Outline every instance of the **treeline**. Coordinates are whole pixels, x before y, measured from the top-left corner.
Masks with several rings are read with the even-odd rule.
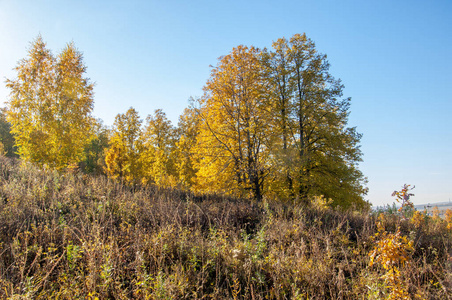
[[[17,78],[5,81],[11,92],[7,105],[0,118],[3,150],[8,156],[17,155],[25,160],[57,169],[78,168],[90,173],[104,173],[113,178],[119,178],[131,184],[153,184],[165,187],[174,187],[204,193],[209,192],[261,200],[263,196],[288,201],[308,202],[313,197],[324,197],[333,206],[364,208],[369,204],[363,198],[366,193],[365,178],[357,167],[362,155],[359,146],[361,135],[353,128],[347,127],[350,98],[343,98],[343,85],[329,73],[329,64],[325,55],[318,52],[313,42],[304,35],[295,34],[291,39],[278,39],[270,49],[241,46],[236,47],[227,55],[220,57],[204,87],[204,96],[192,100],[180,117],[177,126],[173,125],[162,110],[157,109],[143,121],[135,109],[117,115],[112,127],[108,128],[92,116],[93,102],[93,85],[85,75],[86,70],[82,54],[70,43],[56,57],[48,49],[40,36],[32,43],[27,57],[16,66]]]

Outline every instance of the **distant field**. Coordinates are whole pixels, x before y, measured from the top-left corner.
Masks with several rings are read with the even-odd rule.
[[[427,214],[431,216],[433,213],[434,209],[438,209],[440,218],[441,217],[444,217],[446,210],[451,209],[452,211],[452,202],[443,202],[439,203],[432,203],[420,205],[415,205],[415,209],[420,211],[427,210]]]
[[[438,210],[439,216],[444,219],[445,214],[448,209],[452,209],[452,202],[441,202],[437,203],[433,203],[414,205],[415,209],[422,212],[425,210],[427,211],[427,215],[432,216],[435,209],[437,208]],[[385,209],[392,206],[389,205],[385,207],[379,207],[373,208],[376,210]],[[400,205],[395,205],[394,208],[395,209],[400,207]]]

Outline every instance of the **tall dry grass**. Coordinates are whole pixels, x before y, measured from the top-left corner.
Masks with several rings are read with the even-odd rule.
[[[385,269],[377,264],[369,266],[370,254],[378,244],[376,214],[361,212],[339,212],[320,206],[291,205],[270,201],[258,204],[245,200],[233,199],[212,195],[195,195],[175,190],[159,189],[155,187],[131,187],[104,177],[93,177],[78,173],[60,173],[1,157],[0,163],[0,297],[7,299],[356,299],[383,299],[393,292],[385,280]],[[412,298],[447,299],[451,297],[452,282],[451,259],[451,232],[445,221],[422,215],[418,221],[385,212],[379,219],[387,234],[399,231],[413,243],[413,249],[400,272],[407,292]]]

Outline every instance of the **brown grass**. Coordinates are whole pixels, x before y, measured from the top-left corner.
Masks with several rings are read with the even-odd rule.
[[[153,187],[131,187],[101,176],[93,177],[78,173],[60,173],[0,157],[0,297],[8,299],[153,299],[381,299],[389,296],[389,289],[383,278],[384,270],[377,265],[369,266],[369,253],[375,248],[376,217],[373,213],[341,212],[325,208],[291,205],[270,201],[258,204],[245,200],[233,199],[212,195],[194,195],[180,191],[160,189]],[[421,223],[414,223],[397,215],[386,212],[383,219],[387,232],[395,232],[399,226],[401,232],[413,242],[414,248],[408,263],[400,271],[411,298],[449,299],[452,291],[451,231],[444,220],[425,216]]]

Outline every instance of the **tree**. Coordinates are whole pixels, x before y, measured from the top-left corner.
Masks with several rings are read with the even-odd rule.
[[[98,119],[94,125],[93,131],[93,137],[90,142],[85,149],[85,159],[82,165],[84,172],[88,173],[97,174],[104,174],[106,167],[105,160],[106,150],[109,146],[109,140],[110,132],[108,128],[103,124],[102,120]]]
[[[362,198],[366,191],[363,185],[365,180],[361,172],[357,168],[357,164],[361,159],[362,154],[358,146],[361,136],[354,128],[346,127],[348,121],[350,98],[341,99],[344,86],[329,73],[329,64],[325,55],[318,53],[313,42],[304,35],[295,34],[290,40],[280,39],[273,44],[273,52],[264,51],[263,62],[266,68],[275,117],[279,139],[273,145],[274,156],[283,158],[278,160],[284,171],[281,177],[286,178],[279,184],[285,186],[292,196],[296,195],[306,202],[311,195],[322,195],[333,199],[333,205],[349,206],[353,204],[362,206],[366,204]]]
[[[209,190],[214,189],[230,194],[242,196],[250,193],[254,199],[261,200],[264,192],[264,181],[268,173],[268,148],[266,144],[270,130],[265,102],[265,89],[260,62],[258,58],[259,50],[253,47],[240,46],[233,49],[231,53],[221,58],[217,67],[213,68],[210,78],[204,88],[205,94],[199,101],[200,131],[198,138],[198,151],[200,155],[198,171],[198,187]]]
[[[146,122],[146,126],[143,133],[144,148],[141,159],[144,166],[144,177],[146,182],[152,182],[160,186],[174,186],[176,183],[176,174],[174,157],[175,139],[175,129],[164,113],[161,109],[156,109],[153,115],[148,115]]]
[[[1,108],[0,111],[0,153],[8,157],[17,157],[14,136],[11,133],[11,124],[7,121],[6,117],[6,113],[4,108]]]
[[[267,91],[269,100],[269,106],[272,111],[273,135],[274,139],[271,146],[274,170],[273,176],[276,180],[271,181],[271,192],[281,198],[289,198],[291,199],[295,197],[293,172],[291,170],[294,154],[294,148],[291,138],[294,119],[293,116],[294,110],[292,97],[294,90],[291,82],[291,62],[288,50],[289,46],[286,39],[278,39],[273,45],[274,52],[270,52],[266,49],[262,50],[261,58],[266,80],[268,83]]]
[[[13,80],[6,80],[7,86],[11,91],[7,111],[7,119],[11,124],[19,154],[22,158],[42,165],[46,164],[57,169],[65,168],[69,165],[78,163],[84,159],[84,148],[89,142],[92,136],[93,119],[91,115],[93,107],[93,84],[83,75],[86,71],[83,61],[83,56],[75,47],[73,43],[67,45],[56,58],[52,54],[47,48],[40,35],[32,44],[28,52],[28,58],[22,60],[15,69],[17,73],[17,78]]]
[[[196,166],[199,165],[199,157],[196,153],[196,148],[200,122],[198,115],[195,108],[192,106],[185,109],[183,113],[179,118],[177,130],[177,140],[175,150],[175,166],[179,183],[184,188],[189,189],[193,189],[198,170]],[[191,103],[195,103],[193,99]]]
[[[143,143],[141,129],[142,120],[140,120],[138,113],[134,108],[130,108],[125,114],[118,114],[115,119],[111,133],[109,147],[106,151],[105,159],[106,167],[106,171],[108,175],[114,178],[121,178],[130,183],[138,183],[143,177],[143,169],[142,162],[140,157],[143,150]]]

